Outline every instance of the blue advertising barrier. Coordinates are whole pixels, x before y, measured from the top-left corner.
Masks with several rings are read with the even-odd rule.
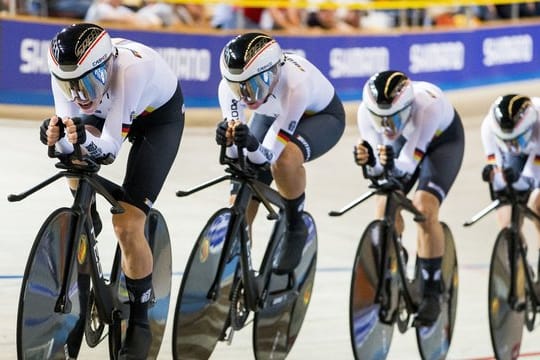
[[[433,82],[445,89],[453,89],[535,78],[540,78],[540,24],[529,24],[461,30],[376,35],[276,36],[284,50],[302,54],[315,64],[332,82],[341,98],[346,101],[360,100],[362,85],[370,75],[378,71],[389,69],[398,69],[406,72],[413,79]],[[50,78],[47,67],[47,51],[50,40],[65,24],[44,23],[5,18],[0,20],[0,103],[31,105],[52,105],[53,101],[50,92]],[[222,48],[230,38],[231,34],[191,34],[167,32],[110,29],[111,36],[128,38],[151,46],[161,53],[181,80],[187,105],[191,107],[217,107],[217,86],[220,79],[219,68],[219,56]]]

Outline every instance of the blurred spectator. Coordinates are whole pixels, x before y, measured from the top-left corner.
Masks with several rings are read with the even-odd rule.
[[[342,21],[346,24],[347,24],[352,28],[357,29],[361,28],[362,22],[362,18],[366,16],[366,11],[357,9],[346,9],[342,17]]]
[[[234,14],[232,6],[225,4],[217,4],[212,8],[211,25],[212,27],[218,29],[224,28],[226,25],[232,23]]]
[[[141,23],[153,26],[162,26],[164,27],[178,25],[180,24],[191,25],[201,24],[206,21],[206,13],[203,5],[191,4],[177,4],[175,5],[156,0],[146,0],[141,8],[137,11],[136,15],[140,19]]]
[[[305,20],[307,13],[305,9],[295,7],[291,6],[286,8],[271,7],[266,9],[263,13],[261,21],[261,27],[266,30],[275,30],[294,31],[304,27]]]
[[[25,6],[27,14],[37,16],[42,16],[61,17],[83,19],[87,11],[94,1],[90,0],[50,0],[46,1],[40,0],[25,0]],[[46,8],[42,8],[45,4]]]
[[[7,11],[9,8],[8,0],[0,0],[0,11]]]
[[[540,2],[528,2],[526,3],[500,4],[494,5],[497,18],[502,19],[510,19],[515,17],[522,18],[538,16],[540,15]],[[514,8],[517,7],[517,9]]]
[[[354,27],[344,22],[340,17],[336,9],[319,9],[309,13],[307,20],[307,26],[311,28],[319,28],[325,30],[334,30],[342,32],[349,32],[355,29]]]
[[[180,20],[174,8],[174,5],[167,3],[155,0],[146,0],[142,5],[137,11],[136,14],[142,23],[147,24],[153,26],[169,26],[174,25],[180,22]]]
[[[182,24],[191,25],[200,25],[208,23],[207,15],[208,16],[205,5],[199,4],[178,4],[175,8],[177,14]]]
[[[93,4],[89,8],[85,16],[84,20],[88,22],[120,22],[126,24],[139,25],[139,21],[134,10],[122,4],[122,0],[95,0]]]
[[[222,24],[220,28],[227,29],[260,29],[261,25],[260,24],[263,12],[266,8],[239,7],[232,7],[232,13],[228,21]]]

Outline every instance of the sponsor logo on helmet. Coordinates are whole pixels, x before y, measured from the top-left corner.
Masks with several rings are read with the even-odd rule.
[[[92,67],[98,66],[99,65],[105,61],[108,57],[108,54],[104,54],[103,56],[93,62],[92,63]]]
[[[85,31],[81,36],[77,42],[75,46],[75,55],[79,58],[86,53],[99,38],[103,34],[103,30],[97,27],[92,27]]]
[[[266,64],[265,65],[258,68],[257,67],[257,72],[263,72],[267,70],[273,66],[272,62],[270,62]]]

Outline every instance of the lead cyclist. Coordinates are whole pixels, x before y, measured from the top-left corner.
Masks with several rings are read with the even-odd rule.
[[[69,26],[56,33],[49,46],[48,61],[56,114],[45,120],[40,129],[41,141],[63,153],[73,153],[73,144],[81,144],[83,152],[104,164],[114,161],[125,139],[133,143],[129,153],[122,190],[115,194],[125,211],[112,217],[113,226],[122,251],[122,268],[125,275],[130,305],[129,321],[125,341],[120,350],[119,359],[146,359],[152,341],[148,317],[148,307],[152,294],[152,280],[153,256],[144,233],[146,217],[161,189],[178,152],[184,126],[184,102],[180,84],[175,74],[157,52],[141,43],[119,38],[111,38],[103,28],[94,24],[82,23]],[[96,234],[101,229],[94,203],[92,213]],[[76,184],[71,183],[70,187],[76,190]],[[61,121],[63,126],[57,126]]]

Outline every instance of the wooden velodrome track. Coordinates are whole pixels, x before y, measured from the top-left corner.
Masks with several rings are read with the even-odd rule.
[[[357,103],[347,105],[348,127],[340,143],[325,156],[308,165],[307,210],[311,212],[317,223],[319,238],[318,268],[312,300],[301,333],[288,359],[339,360],[352,359],[348,325],[348,301],[350,274],[357,243],[364,226],[372,219],[372,204],[362,205],[340,218],[329,218],[327,212],[341,207],[367,190],[367,182],[362,179],[360,169],[353,164],[351,150],[358,136],[354,124]],[[462,116],[466,130],[466,152],[461,172],[441,211],[441,218],[449,224],[455,236],[460,267],[460,283],[457,321],[449,359],[490,359],[492,355],[487,318],[487,277],[489,257],[497,230],[494,216],[489,216],[471,228],[463,228],[462,223],[490,202],[486,185],[480,181],[480,172],[484,162],[478,125],[490,104],[498,94],[516,92],[538,96],[539,80],[448,92]],[[16,359],[16,318],[19,290],[27,256],[38,228],[49,213],[57,207],[70,205],[70,194],[61,180],[20,203],[7,203],[6,195],[23,191],[55,173],[54,161],[47,158],[45,147],[39,143],[39,120],[51,115],[51,109],[0,106],[0,143],[2,149],[0,159],[2,199],[0,203],[0,305],[0,359]],[[187,109],[187,124],[179,155],[156,205],[167,218],[173,249],[173,285],[168,327],[159,359],[170,359],[173,310],[182,274],[193,243],[212,211],[226,205],[228,185],[223,183],[187,198],[175,198],[176,190],[185,189],[222,174],[224,169],[218,164],[213,125],[221,116],[217,110]],[[236,335],[231,346],[219,343],[212,359],[252,359],[251,328],[247,327]],[[395,331],[389,359],[419,359],[413,329],[403,335]],[[526,330],[521,352],[529,358],[540,358],[539,330],[528,334]],[[103,168],[101,174],[121,182],[128,145],[124,145],[120,158],[113,164]],[[110,264],[112,248],[115,242],[110,225],[106,225],[101,237],[101,256],[105,264]],[[83,344],[80,359],[107,359],[107,347],[105,341],[93,350]],[[98,204],[103,218],[108,218],[108,206],[102,199]],[[413,232],[406,243],[414,250]],[[408,232],[415,230],[411,223]]]

